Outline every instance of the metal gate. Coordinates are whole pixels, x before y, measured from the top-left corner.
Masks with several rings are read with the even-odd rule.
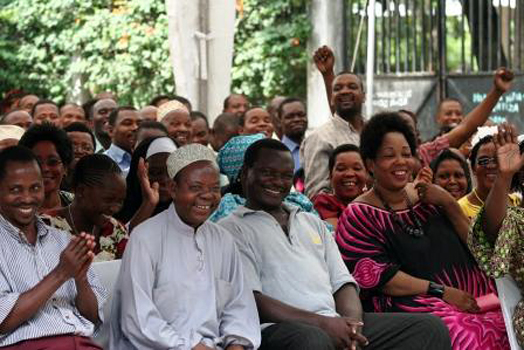
[[[493,72],[497,67],[505,66],[514,70],[517,76],[513,91],[505,96],[492,115],[494,121],[510,120],[519,124],[524,132],[524,122],[516,117],[524,111],[524,2],[520,0],[376,0],[375,11],[375,81],[373,101],[375,109],[390,109],[409,108],[419,115],[421,133],[427,138],[437,132],[434,116],[438,102],[445,97],[452,96],[461,99],[467,112],[476,105],[489,88]],[[346,16],[343,23],[344,47],[343,67],[364,75],[366,61],[368,4],[367,0],[342,0]]]

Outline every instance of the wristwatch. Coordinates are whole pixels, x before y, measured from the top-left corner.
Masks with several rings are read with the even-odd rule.
[[[443,285],[435,283],[430,281],[427,292],[426,294],[432,296],[437,297],[442,299],[444,295],[444,291],[445,287]]]

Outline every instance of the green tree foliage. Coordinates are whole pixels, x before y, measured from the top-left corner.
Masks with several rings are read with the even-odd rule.
[[[306,46],[311,29],[311,25],[308,15],[308,0],[244,0],[244,13],[238,15],[235,39],[235,51],[232,78],[233,91],[241,92],[249,96],[253,103],[263,104],[276,95],[306,97],[306,80],[308,56]]]
[[[14,89],[22,89],[62,102],[68,99],[76,78],[80,77],[82,89],[90,95],[109,90],[117,94],[120,104],[142,105],[159,93],[174,92],[174,81],[169,56],[167,17],[164,0],[0,0],[0,88],[0,95]],[[305,44],[311,30],[307,10],[309,0],[244,0],[244,11],[238,15],[233,74],[233,90],[247,94],[256,103],[263,103],[275,95],[291,95],[306,96],[306,63],[308,58]]]
[[[109,1],[103,0],[0,0],[0,50],[0,66],[5,67],[0,72],[0,92],[4,93],[15,88],[36,92],[60,102],[64,101],[71,90],[74,78],[80,76],[83,88],[92,94],[108,90],[118,94],[120,104],[142,105],[156,94],[174,91],[173,73],[170,66],[167,36],[167,18],[164,1],[148,0]]]

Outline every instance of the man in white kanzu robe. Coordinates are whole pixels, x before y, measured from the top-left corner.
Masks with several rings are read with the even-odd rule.
[[[226,230],[207,220],[220,201],[219,174],[212,151],[201,145],[193,144],[180,148],[171,154],[167,161],[169,176],[173,179],[172,190],[173,204],[165,211],[146,221],[134,229],[124,255],[115,293],[111,321],[111,350],[148,349],[193,349],[197,350],[218,349],[237,350],[258,348],[260,341],[260,332],[258,316],[252,292],[244,288],[241,260],[233,239]]]

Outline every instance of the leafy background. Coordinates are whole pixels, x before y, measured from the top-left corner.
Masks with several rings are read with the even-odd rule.
[[[112,91],[118,95],[120,104],[144,105],[153,97],[159,94],[174,92],[174,79],[169,59],[168,30],[165,2],[160,0],[0,0],[0,94],[4,94],[13,89],[22,89],[62,103],[71,98],[70,93],[76,89],[81,92],[84,101],[95,94],[104,91]],[[232,90],[249,96],[254,103],[262,104],[275,95],[306,95],[306,42],[311,29],[308,18],[308,0],[243,0],[243,5],[237,16]]]

